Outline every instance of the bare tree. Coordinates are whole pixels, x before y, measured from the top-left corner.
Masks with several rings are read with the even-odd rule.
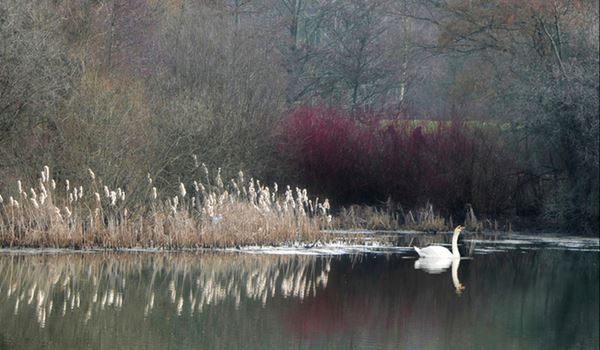
[[[11,0],[0,3],[0,142],[20,125],[28,128],[45,120],[44,116],[48,116],[67,95],[71,87],[69,80],[74,68],[70,67],[66,49],[59,33],[60,25],[53,16],[51,3],[45,1],[25,4]]]
[[[364,109],[384,109],[394,111],[402,110],[405,102],[406,92],[413,77],[411,67],[418,53],[410,38],[412,34],[411,21],[408,17],[398,17],[396,3],[389,1],[357,1],[324,3],[297,1],[283,1],[284,6],[280,13],[288,17],[286,30],[289,34],[289,45],[283,50],[289,78],[288,99],[289,103],[323,103],[345,107],[353,110]]]
[[[153,50],[152,45],[162,10],[163,10],[159,3],[155,4],[144,0],[105,0],[94,7],[97,18],[105,18],[104,24],[100,21],[98,30],[105,35],[104,49],[105,53],[104,65],[109,70],[116,65],[125,65],[142,70],[147,67],[149,63],[155,63],[150,54]]]
[[[598,57],[598,7],[590,2],[573,0],[562,0],[543,2],[498,1],[459,1],[451,3],[433,0],[416,1],[422,8],[412,17],[428,23],[438,28],[440,35],[437,43],[430,43],[428,50],[451,57],[485,62],[491,69],[486,72],[475,68],[471,74],[476,79],[486,82],[483,90],[491,92],[486,112],[512,122],[518,143],[515,147],[527,149],[523,154],[526,171],[537,174],[536,181],[543,177],[552,181],[554,189],[544,198],[547,216],[572,228],[598,226],[598,119],[599,64]]]

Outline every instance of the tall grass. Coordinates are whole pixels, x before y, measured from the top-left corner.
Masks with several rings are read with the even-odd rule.
[[[442,231],[451,230],[453,223],[452,218],[446,219],[438,213],[435,212],[431,204],[419,209],[414,212],[410,210],[406,212],[400,207],[395,206],[389,201],[385,206],[381,207],[362,205],[353,205],[341,208],[336,214],[332,221],[332,226],[337,229],[356,229],[379,230],[394,230]]]
[[[156,188],[149,173],[145,195],[129,199],[127,191],[121,188],[110,188],[89,169],[86,183],[71,183],[68,179],[56,182],[47,166],[42,170],[37,183],[27,186],[19,180],[15,185],[15,194],[0,197],[0,243],[5,246],[34,247],[122,248],[145,247],[179,248],[184,247],[222,247],[244,245],[282,244],[297,241],[308,241],[320,238],[320,229],[331,221],[329,202],[309,199],[307,191],[288,187],[281,191],[275,183],[271,188],[254,179],[245,179],[242,172],[235,178],[224,183],[220,170],[211,174],[206,166],[197,166],[198,179],[179,184],[178,193],[168,193]]]

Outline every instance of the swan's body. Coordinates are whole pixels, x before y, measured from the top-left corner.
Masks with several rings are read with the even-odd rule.
[[[414,247],[414,248],[418,255],[422,258],[443,258],[447,259],[456,258],[460,258],[460,254],[458,248],[458,237],[463,229],[463,226],[457,226],[454,231],[452,239],[452,251],[451,251],[444,247],[440,246],[430,246],[423,248]]]
[[[451,259],[453,256],[452,252],[446,248],[441,246],[427,246],[429,247],[422,248],[414,247],[415,250],[419,256],[419,257],[426,258],[426,257],[445,258]]]

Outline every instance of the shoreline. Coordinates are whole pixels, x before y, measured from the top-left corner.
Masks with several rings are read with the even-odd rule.
[[[15,255],[90,253],[203,253],[257,253],[282,254],[332,255],[362,253],[403,253],[412,252],[414,245],[440,244],[444,246],[448,244],[449,233],[440,233],[434,234],[416,231],[348,230],[329,230],[324,234],[335,234],[330,240],[309,242],[294,242],[278,244],[252,245],[241,245],[225,247],[104,247],[97,246],[83,247],[7,246],[0,247],[0,255]],[[562,249],[584,251],[600,251],[600,238],[580,235],[572,235],[548,232],[541,234],[529,232],[486,232],[482,233],[467,233],[461,243],[466,247],[487,246],[498,246],[504,249]],[[403,240],[393,240],[399,237]]]

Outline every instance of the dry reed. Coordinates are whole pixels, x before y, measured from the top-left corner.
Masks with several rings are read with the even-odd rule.
[[[246,181],[242,172],[235,178],[224,184],[219,169],[213,179],[204,163],[202,180],[191,181],[189,185],[180,183],[177,195],[169,195],[154,187],[149,173],[147,194],[142,198],[126,201],[128,195],[124,189],[109,187],[88,168],[89,182],[85,184],[71,184],[69,180],[59,181],[52,179],[49,168],[45,166],[37,183],[28,191],[21,181],[17,181],[17,194],[0,199],[0,245],[12,247],[132,248],[139,247],[181,248],[186,247],[224,247],[242,245],[277,245],[295,242],[315,240],[321,238],[321,229],[330,225],[329,202],[309,199],[306,190],[288,188],[281,194],[276,184],[270,188],[253,179]]]
[[[453,224],[451,219],[446,220],[440,215],[434,212],[432,204],[428,204],[423,208],[416,210],[414,215],[412,211],[404,212],[401,207],[397,207],[389,204],[384,207],[380,208],[372,206],[360,205],[354,205],[342,208],[332,221],[332,226],[339,229],[353,229],[384,230],[407,230],[430,231],[442,231],[449,230]]]
[[[381,207],[362,205],[354,205],[347,207],[342,207],[333,218],[331,225],[334,229],[348,230],[355,229],[378,230],[394,231],[405,230],[410,230],[430,232],[436,232],[451,231],[457,222],[454,222],[452,216],[446,217],[435,211],[432,204],[428,203],[423,207],[419,209],[406,211],[399,205],[388,201]],[[481,220],[476,217],[475,212],[471,205],[467,204],[466,209],[464,223],[470,230],[475,232],[490,231],[510,231],[510,223],[508,222],[501,224],[496,220],[485,219]]]

